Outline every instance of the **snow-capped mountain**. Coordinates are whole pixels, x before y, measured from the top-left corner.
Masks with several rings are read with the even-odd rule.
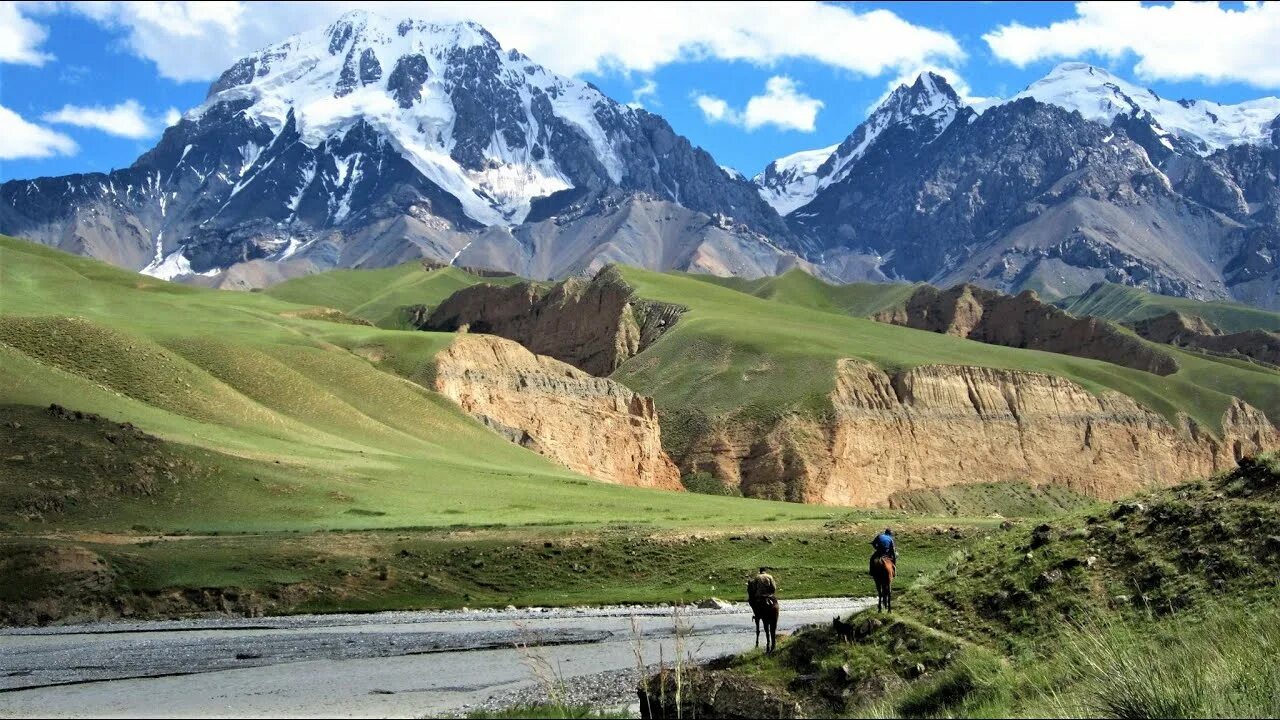
[[[164,276],[215,272],[243,262],[312,263],[300,271],[323,267],[383,265],[419,256],[462,262],[488,228],[510,235],[521,225],[583,215],[583,208],[612,206],[632,195],[683,205],[711,223],[727,223],[738,243],[758,245],[766,235],[785,245],[790,230],[744,178],[725,173],[707,153],[676,134],[661,117],[614,102],[589,83],[557,75],[513,49],[505,49],[479,25],[396,21],[358,10],[321,29],[296,35],[235,63],[213,83],[203,104],[191,110],[130,168],[109,173],[9,182],[0,187],[0,230]],[[608,236],[553,264],[569,270],[587,266]],[[530,245],[524,263],[542,249]]]
[[[774,161],[752,180],[760,189],[760,195],[782,215],[789,215],[812,200],[817,193],[846,176],[848,169],[883,132],[892,127],[909,124],[916,128],[921,142],[930,142],[945,130],[963,104],[958,96],[944,78],[934,72],[926,72],[919,75],[912,85],[901,85],[892,91],[860,125],[840,144],[826,148],[796,153]]]
[[[925,75],[913,85],[914,99],[900,87],[888,101],[913,99],[897,108],[880,107],[833,152],[826,149],[781,158],[755,179],[762,195],[784,213],[807,257],[841,279],[896,279],[944,284],[967,280],[1010,291],[1031,287],[1052,298],[1077,293],[1102,280],[1205,299],[1231,299],[1280,308],[1280,102],[1271,97],[1230,106],[1201,101],[1171,101],[1084,63],[1066,63],[1012,98],[966,107],[951,95],[938,92],[946,80]]]
[[[1030,97],[1042,102],[1077,111],[1086,119],[1109,125],[1118,117],[1128,116],[1147,121],[1157,128],[1162,141],[1171,151],[1178,141],[1186,148],[1203,156],[1236,144],[1255,144],[1268,141],[1270,137],[1269,125],[1280,113],[1280,97],[1266,97],[1233,105],[1226,105],[1204,100],[1172,100],[1120,78],[1101,68],[1086,63],[1068,62],[1060,65],[1009,100]]]

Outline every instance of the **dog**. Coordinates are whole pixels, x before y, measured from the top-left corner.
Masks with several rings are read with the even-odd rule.
[[[855,626],[851,623],[843,620],[837,616],[833,618],[832,627],[834,631],[841,641],[847,643],[852,642],[855,637]]]

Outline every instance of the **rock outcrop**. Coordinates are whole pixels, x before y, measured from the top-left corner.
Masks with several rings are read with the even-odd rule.
[[[961,366],[922,366],[893,376],[861,360],[840,360],[830,417],[820,419],[792,413],[766,428],[739,423],[714,427],[697,438],[679,460],[684,471],[710,471],[726,483],[740,486],[745,496],[852,506],[882,505],[896,492],[969,483],[1006,481],[1062,485],[1087,495],[1109,500],[1151,486],[1165,486],[1226,470],[1240,457],[1277,447],[1280,436],[1264,414],[1236,399],[1224,412],[1221,431],[1214,434],[1185,417],[1177,426],[1118,392],[1095,395],[1067,379],[1035,373]]]
[[[1239,355],[1274,366],[1280,366],[1280,334],[1259,330],[1248,330],[1236,333],[1224,334],[1199,316],[1186,316],[1174,311],[1166,314],[1135,323],[1134,328],[1137,333],[1148,340],[1202,350],[1221,355]]]
[[[591,376],[552,358],[535,355],[517,344],[497,337],[463,334],[436,356],[435,389],[461,406],[467,412],[506,437],[577,472],[611,483],[674,490],[681,489],[678,470],[662,449],[658,419],[652,398],[639,395],[611,380]]]
[[[968,284],[962,284],[945,291],[929,286],[922,286],[909,298],[905,306],[883,311],[874,317],[878,321],[967,338],[990,344],[1047,351],[1100,360],[1160,375],[1170,375],[1179,369],[1176,359],[1123,331],[1110,322],[1092,317],[1078,318],[1054,306],[1041,302],[1034,292],[1028,291],[1012,296]]]
[[[496,335],[517,341],[536,354],[550,356],[600,377],[608,376],[621,364],[650,345],[675,324],[685,310],[682,306],[639,299],[614,266],[603,268],[591,281],[572,278],[549,289],[528,283],[505,287],[478,285],[463,289],[446,299],[419,328],[425,330],[453,332],[461,330]]]

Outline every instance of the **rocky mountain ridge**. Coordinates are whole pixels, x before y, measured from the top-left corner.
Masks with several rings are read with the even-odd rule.
[[[10,181],[0,186],[0,231],[167,278],[217,273],[246,261],[272,261],[282,277],[333,267],[379,267],[421,256],[450,263],[466,252],[491,259],[484,246],[523,243],[581,219],[598,217],[638,196],[679,205],[699,228],[711,224],[720,229],[712,240],[725,259],[726,271],[770,272],[736,261],[737,255],[783,257],[790,231],[747,180],[728,173],[656,115],[615,102],[588,83],[556,75],[513,49],[504,49],[480,25],[396,21],[355,10],[324,29],[296,35],[239,61],[211,85],[206,102],[190,111],[130,168],[106,173]],[[599,231],[589,244],[559,254],[549,271],[561,276],[583,271],[598,253],[618,250]],[[631,240],[639,258],[663,233],[650,228]],[[497,259],[499,269],[523,270],[516,260]],[[687,259],[707,232],[695,229]],[[664,270],[683,257],[655,258]],[[662,225],[660,206],[651,224]]]
[[[1066,63],[1009,100],[968,106],[956,98],[957,109],[943,129],[899,115],[889,127],[880,127],[880,108],[841,145],[844,149],[870,136],[872,140],[831,175],[835,160],[801,173],[803,163],[790,162],[785,186],[812,193],[783,209],[806,255],[840,280],[910,280],[945,286],[966,281],[1009,292],[1031,288],[1052,299],[1077,294],[1102,280],[1198,299],[1233,299],[1267,308],[1280,304],[1280,99],[1265,98],[1232,106],[1203,101],[1168,101],[1089,64]],[[779,198],[781,175],[766,173],[756,178],[765,199]],[[921,89],[925,75],[913,87],[901,86],[896,93]],[[931,87],[944,87],[945,79],[930,75]]]

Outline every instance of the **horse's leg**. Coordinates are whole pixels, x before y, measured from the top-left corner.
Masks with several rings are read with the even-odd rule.
[[[756,648],[759,648],[761,628],[761,619],[757,616],[753,616],[753,620],[755,624],[756,636]]]

